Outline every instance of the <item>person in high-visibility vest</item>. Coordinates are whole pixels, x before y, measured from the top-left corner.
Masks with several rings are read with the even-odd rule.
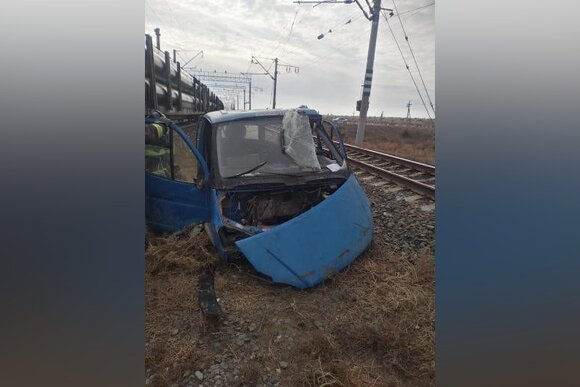
[[[145,151],[146,171],[153,174],[170,178],[170,153],[168,135],[169,130],[166,124],[161,123],[145,124]]]

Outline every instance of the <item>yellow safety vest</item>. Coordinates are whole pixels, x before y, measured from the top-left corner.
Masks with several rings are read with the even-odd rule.
[[[169,149],[161,146],[153,145],[145,145],[145,158],[156,158],[161,162],[162,158],[169,155],[170,151]],[[169,175],[169,170],[160,163],[155,170],[150,171],[151,173],[168,177]],[[160,140],[162,138],[164,133],[164,127],[160,124],[152,124],[155,128],[157,132],[157,136]]]
[[[145,149],[145,153],[146,157],[161,157],[166,155],[169,153],[169,149],[160,146],[154,145],[146,145]],[[161,139],[163,137],[164,131],[163,125],[155,123],[151,125],[156,129],[158,139]]]
[[[157,132],[157,136],[160,140],[163,136],[163,131],[164,133],[163,126],[160,124],[151,124],[156,128]]]
[[[169,149],[167,148],[162,147],[153,145],[146,145],[145,150],[145,156],[148,157],[161,157],[165,156],[169,154]]]

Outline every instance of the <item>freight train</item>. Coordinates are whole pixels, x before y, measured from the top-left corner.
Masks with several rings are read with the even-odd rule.
[[[153,110],[158,110],[168,115],[197,115],[207,112],[224,109],[224,104],[209,88],[197,79],[181,69],[179,62],[172,63],[169,52],[161,52],[159,45],[159,37],[157,33],[157,46],[154,46],[151,35],[145,34],[145,114],[149,114]]]

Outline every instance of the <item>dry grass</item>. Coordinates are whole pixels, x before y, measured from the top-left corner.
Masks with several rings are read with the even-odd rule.
[[[146,309],[145,332],[147,340],[145,363],[146,367],[166,370],[156,374],[152,381],[153,386],[169,386],[173,380],[180,380],[182,374],[202,358],[197,341],[201,323],[197,318],[183,320],[182,316],[194,316],[199,314],[197,298],[197,274],[201,268],[217,263],[217,257],[209,252],[213,248],[204,232],[191,238],[189,230],[181,234],[164,237],[148,237],[149,242],[146,252],[145,279],[145,291]]]
[[[435,163],[435,132],[432,122],[428,120],[423,120],[385,119],[382,121],[376,119],[370,120],[365,129],[365,136],[364,147],[410,159],[434,165]],[[344,137],[345,142],[353,144],[356,133],[356,123],[346,123],[340,125],[340,129]]]
[[[191,274],[196,273],[200,268],[217,263],[217,259],[213,253],[213,247],[210,242],[205,233],[201,233],[199,237],[192,237],[193,228],[190,228],[181,233],[164,237],[156,237],[152,235],[148,235],[147,257],[147,261],[146,269],[148,274],[156,274],[160,272],[166,272],[175,269],[180,269],[182,272]]]
[[[378,385],[383,386],[430,385],[434,377],[434,283],[433,259],[426,252],[415,264],[402,257],[389,256],[379,245],[374,245],[369,251],[347,270],[319,289],[320,293],[313,292],[308,303],[301,312],[306,318],[322,320],[326,328],[324,333],[315,332],[305,336],[303,346],[297,350],[295,361],[303,362],[304,371],[294,382],[305,382],[309,385],[318,386],[331,382],[335,385],[357,386]],[[341,301],[333,304],[328,302],[328,294]]]
[[[238,385],[255,385],[261,374],[275,372],[281,360],[289,362],[288,369],[278,372],[281,385],[331,386],[429,386],[434,384],[434,260],[431,254],[425,251],[417,261],[412,262],[404,256],[393,256],[376,242],[351,266],[319,286],[305,291],[271,284],[256,278],[248,266],[223,265],[217,268],[216,291],[230,325],[212,335],[202,332],[197,300],[197,269],[216,260],[204,234],[193,237],[171,237],[154,239],[147,250],[146,273],[146,367],[154,371],[153,385],[162,386],[180,382],[185,371],[198,369],[219,359],[225,359],[242,370]],[[254,342],[260,350],[255,355],[250,344],[240,347],[234,344],[232,325],[246,329],[250,324],[254,324]],[[223,345],[217,349],[211,344],[219,340]]]

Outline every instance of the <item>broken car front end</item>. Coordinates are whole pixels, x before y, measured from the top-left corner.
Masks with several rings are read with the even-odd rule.
[[[344,148],[337,130],[331,123],[324,124],[320,118],[294,110],[262,117],[239,118],[230,120],[213,113],[217,118],[212,124],[212,165],[214,184],[211,197],[212,220],[209,226],[212,239],[220,255],[227,260],[241,252],[258,272],[278,283],[288,284],[300,288],[314,286],[351,263],[372,242],[373,224],[369,202],[354,175],[348,170]]]

